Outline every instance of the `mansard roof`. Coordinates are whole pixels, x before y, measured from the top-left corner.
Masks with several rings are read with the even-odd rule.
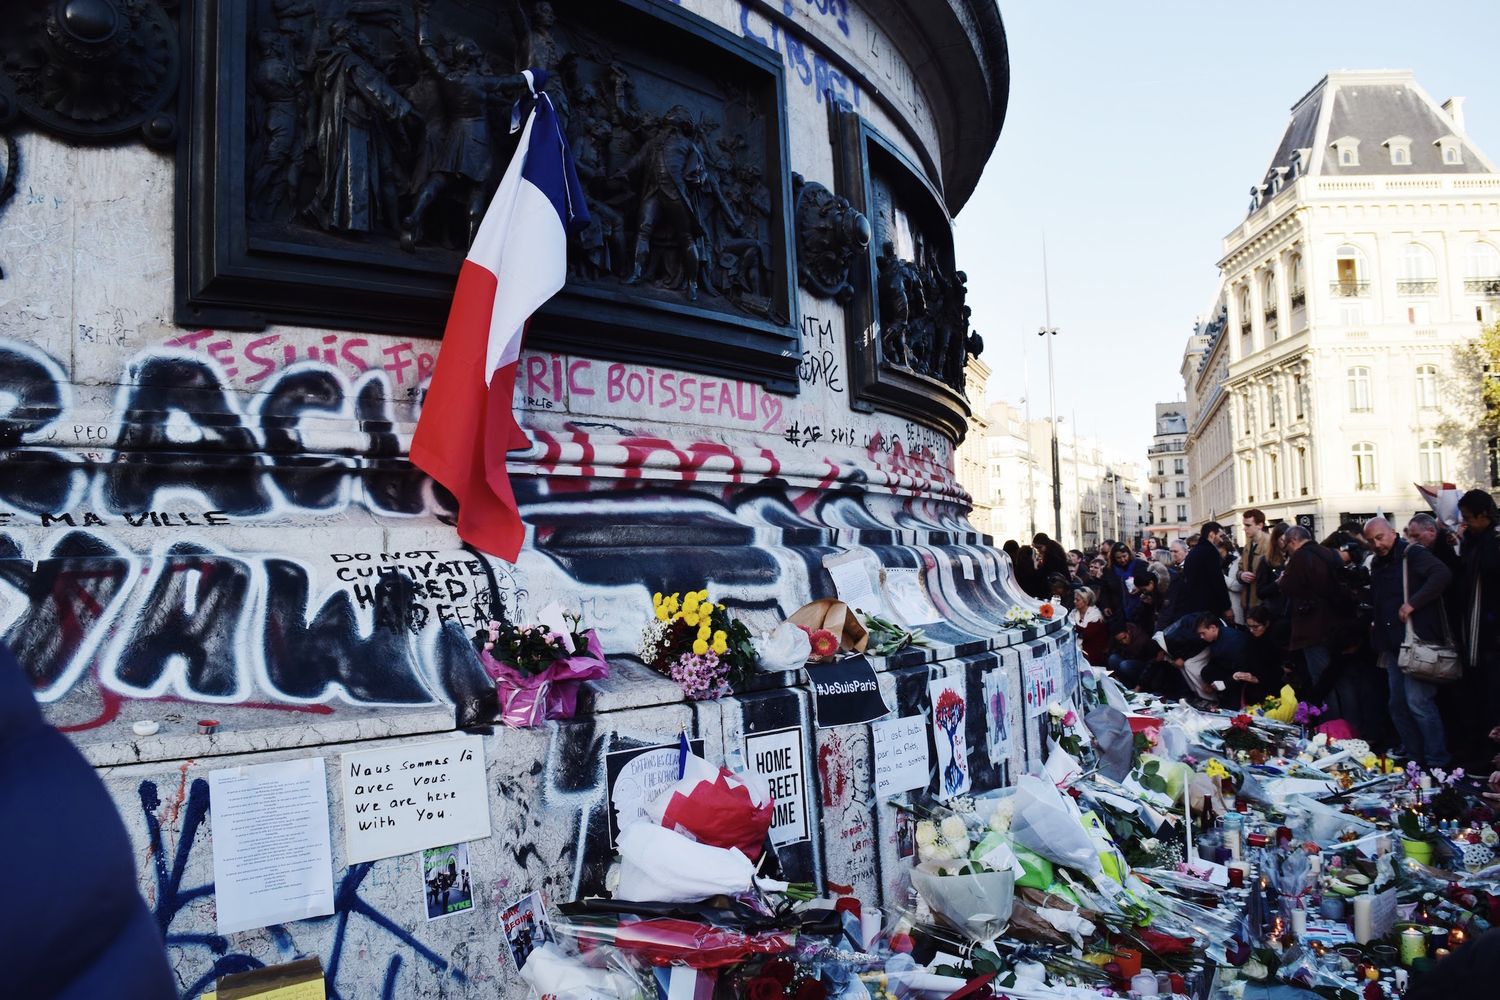
[[[1356,176],[1390,174],[1489,174],[1497,171],[1465,134],[1461,111],[1447,112],[1419,86],[1410,70],[1352,71],[1332,71],[1292,107],[1289,122],[1267,169],[1256,186],[1260,196],[1252,202],[1252,212],[1281,188],[1274,178],[1288,184],[1302,176]],[[1410,138],[1410,164],[1393,167],[1385,143],[1393,137]],[[1337,140],[1357,139],[1359,152],[1356,164],[1341,163],[1331,147]],[[1462,145],[1461,163],[1445,163],[1439,141],[1452,139]]]

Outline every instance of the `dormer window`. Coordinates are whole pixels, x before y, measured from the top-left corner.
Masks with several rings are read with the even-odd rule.
[[[1410,150],[1411,140],[1406,136],[1395,136],[1385,141],[1384,145],[1389,151],[1391,166],[1408,166],[1412,163]]]
[[[1345,167],[1358,166],[1360,161],[1358,151],[1360,139],[1350,136],[1344,136],[1330,143],[1334,149],[1336,160],[1339,166]]]
[[[1443,165],[1462,165],[1462,142],[1454,136],[1444,136],[1433,143],[1439,147]]]

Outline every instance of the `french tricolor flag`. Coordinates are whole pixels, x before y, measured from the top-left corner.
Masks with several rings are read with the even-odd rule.
[[[537,91],[546,78],[543,70],[526,71],[532,94],[519,145],[489,206],[461,269],[443,340],[410,450],[411,461],[454,494],[459,503],[458,536],[481,550],[514,562],[526,535],[506,470],[506,452],[531,444],[511,409],[518,362],[525,327],[531,315],[565,284],[568,234],[589,221],[566,138],[549,99]]]

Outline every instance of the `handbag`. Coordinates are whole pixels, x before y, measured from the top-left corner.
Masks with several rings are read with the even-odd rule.
[[[1439,610],[1445,636],[1442,642],[1433,642],[1416,638],[1409,614],[1407,619],[1405,640],[1399,650],[1397,664],[1407,677],[1433,684],[1447,684],[1459,680],[1462,675],[1462,664],[1449,632],[1446,615]],[[1407,561],[1403,553],[1403,604],[1409,604],[1409,582]]]

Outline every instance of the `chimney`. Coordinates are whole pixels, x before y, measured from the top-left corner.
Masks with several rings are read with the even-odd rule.
[[[1441,105],[1442,110],[1447,114],[1453,124],[1455,131],[1462,133],[1465,129],[1463,111],[1464,96],[1450,98]]]

